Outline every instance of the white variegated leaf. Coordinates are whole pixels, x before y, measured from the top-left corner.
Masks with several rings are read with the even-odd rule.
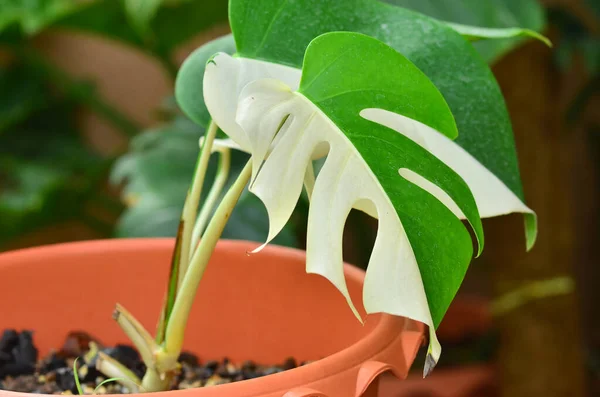
[[[307,97],[297,91],[301,76],[297,69],[272,65],[264,69],[265,62],[219,54],[207,64],[204,82],[205,99],[209,112],[217,123],[242,149],[252,154],[254,171],[249,190],[261,199],[268,211],[270,226],[266,244],[274,238],[288,221],[305,184],[311,184],[311,203],[309,212],[307,242],[307,272],[323,275],[343,294],[356,316],[360,318],[359,314],[351,300],[345,283],[342,262],[342,236],[345,222],[351,208],[358,208],[379,219],[379,230],[367,271],[362,301],[367,313],[383,312],[408,317],[427,324],[430,330],[430,356],[436,363],[442,350],[435,335],[436,323],[432,317],[418,262],[398,212],[380,181],[355,146],[335,122]],[[395,113],[399,118],[394,120],[407,137],[425,147],[427,134],[421,134],[421,128],[428,128],[436,134],[441,134],[422,123]],[[457,203],[441,188],[432,184],[439,192],[430,188],[453,213],[463,216],[464,203]],[[327,155],[326,160],[313,185],[311,181],[312,160]],[[397,181],[411,180],[410,168],[397,168]],[[356,114],[356,118],[367,120],[372,109],[364,108],[365,114]],[[436,100],[446,106],[442,98],[431,83],[427,88],[436,92]],[[413,72],[426,79],[416,68],[407,62]],[[471,208],[479,220],[473,201]],[[465,183],[455,176],[456,184]]]

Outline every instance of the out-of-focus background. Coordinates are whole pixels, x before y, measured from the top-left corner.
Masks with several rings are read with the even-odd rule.
[[[178,66],[192,50],[205,42],[228,33],[227,0],[0,0],[0,251],[60,242],[102,238],[174,235],[203,130],[181,115],[172,96]],[[490,27],[525,27],[545,33],[555,44],[550,50],[541,43],[519,39],[477,44],[478,51],[490,63],[504,93],[513,122],[527,202],[540,216],[540,236],[533,252],[525,254],[520,215],[485,220],[486,248],[483,256],[473,262],[467,278],[441,330],[445,353],[435,375],[456,379],[480,377],[482,386],[472,396],[571,396],[600,395],[600,275],[598,237],[600,222],[600,46],[599,35],[600,0],[386,0],[446,21]],[[266,213],[258,199],[245,193],[226,230],[225,237],[264,241],[268,227]],[[346,230],[346,260],[362,267],[366,264],[375,235],[376,223],[359,214],[351,213]],[[307,206],[300,202],[291,223],[275,242],[302,248]],[[234,157],[233,172],[243,162]]]

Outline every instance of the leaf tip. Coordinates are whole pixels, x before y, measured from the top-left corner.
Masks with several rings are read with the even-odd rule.
[[[423,378],[425,378],[431,374],[437,363],[435,359],[431,353],[428,353],[426,357],[423,373]]]
[[[523,29],[523,34],[542,42],[543,43],[549,48],[553,48],[553,44],[549,38],[543,35],[542,34],[530,29]]]
[[[218,53],[213,55],[209,58],[208,59],[206,63],[207,66],[212,64],[213,65],[217,66],[217,64],[215,60],[218,55],[220,55],[220,53]]]
[[[538,230],[537,221],[537,216],[534,212],[524,214],[525,231],[526,239],[526,252],[529,252],[534,246],[537,239]]]

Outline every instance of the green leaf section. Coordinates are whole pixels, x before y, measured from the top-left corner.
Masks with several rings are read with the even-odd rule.
[[[315,39],[307,49],[299,92],[308,98],[334,122],[352,143],[376,177],[394,206],[406,231],[419,266],[434,324],[438,326],[460,285],[472,256],[472,242],[468,232],[460,220],[433,196],[400,176],[398,170],[408,168],[442,188],[455,202],[467,217],[477,237],[481,249],[483,245],[483,231],[476,204],[467,184],[447,166],[413,141],[398,132],[366,120],[358,115],[365,108],[380,108],[417,120],[451,137],[457,133],[452,115],[442,96],[428,78],[403,56],[384,44],[370,37],[354,33],[328,33]]]
[[[455,141],[503,181],[521,200],[523,196],[510,120],[501,92],[490,70],[473,47],[462,37],[444,23],[411,11],[372,0],[347,0],[343,2],[332,0],[313,1],[309,0],[230,0],[230,18],[239,56],[264,60],[300,68],[306,47],[314,37],[329,31],[356,31],[379,39],[405,56],[428,76],[445,98],[456,120],[460,137]]]
[[[200,47],[190,54],[181,67],[178,73],[175,86],[175,93],[178,104],[188,117],[198,124],[205,127],[209,124],[210,115],[204,102],[203,93],[203,79],[207,61],[210,57],[219,52],[223,52],[231,55],[235,53],[235,43],[232,35],[227,35],[210,42]]]
[[[416,11],[440,20],[457,24],[499,29],[506,28],[515,28],[526,29],[531,32],[541,32],[545,25],[544,10],[538,0],[408,0],[383,0],[384,2]],[[514,37],[476,43],[475,46],[482,56],[489,62],[496,60],[522,42],[522,37]]]

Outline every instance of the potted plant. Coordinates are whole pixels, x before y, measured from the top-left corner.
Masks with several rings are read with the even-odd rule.
[[[201,279],[214,273],[203,288],[229,293],[222,306],[229,313],[240,307],[237,326],[249,334],[231,355],[245,359],[255,331],[279,326],[293,339],[275,338],[272,347],[279,355],[283,347],[302,356],[304,350],[329,356],[291,371],[192,392],[197,395],[306,397],[314,395],[343,396],[377,392],[372,383],[383,370],[404,376],[425,333],[428,345],[424,376],[432,371],[442,352],[435,331],[461,283],[473,253],[473,241],[461,218],[466,220],[475,237],[478,255],[484,247],[481,218],[515,212],[524,212],[528,250],[536,239],[535,213],[524,204],[509,119],[500,92],[488,67],[467,40],[535,34],[519,29],[486,29],[447,24],[404,9],[372,0],[333,1],[268,1],[230,0],[229,15],[232,34],[201,47],[181,66],[176,85],[177,102],[192,120],[207,127],[172,254],[167,291],[155,337],[143,326],[154,307],[145,290],[156,290],[161,266],[170,250],[170,241],[113,241],[60,246],[6,254],[0,260],[0,274],[10,285],[23,284],[23,271],[32,274],[27,304],[35,308],[60,283],[65,311],[63,322],[53,325],[48,313],[36,312],[46,325],[35,331],[41,336],[79,318],[100,335],[115,340],[94,317],[106,303],[132,302],[132,312],[117,304],[113,317],[138,351],[146,368],[142,377],[102,351],[89,350],[86,363],[135,392],[167,391],[179,375],[188,320],[223,325],[221,332],[206,326],[211,345],[196,340],[188,348],[203,354],[231,341],[218,338],[232,325],[227,315],[203,306],[202,320],[190,316]],[[258,248],[247,243],[218,243],[222,230],[245,187],[264,202],[270,222],[268,241]],[[353,207],[379,219],[378,234],[365,278],[342,262],[341,241],[345,218]],[[310,200],[306,254],[274,248],[258,254],[284,226],[304,189]],[[250,153],[249,159],[219,203],[232,148]],[[209,157],[218,152],[220,166],[216,181],[199,211],[200,199]],[[297,270],[301,262],[310,273],[322,276],[337,288],[344,300],[333,300],[312,277],[310,283]],[[332,334],[317,352],[305,338],[317,324]],[[24,305],[17,310],[2,306],[8,326],[26,326]],[[75,286],[73,277],[83,277],[83,292],[74,295],[63,290],[68,285]],[[260,300],[269,290],[278,291],[280,304]],[[55,271],[64,278],[42,288]],[[316,173],[312,161],[324,158],[324,164]],[[230,138],[216,140],[219,128]],[[301,312],[296,305],[304,299],[307,309]],[[345,301],[351,310],[338,306]],[[290,331],[288,322],[300,330]]]

